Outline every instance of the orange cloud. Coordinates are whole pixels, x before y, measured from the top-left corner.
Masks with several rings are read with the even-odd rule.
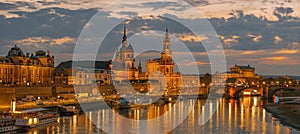
[[[246,55],[249,55],[257,53],[257,51],[245,51],[240,54]]]
[[[209,62],[205,62],[197,61],[198,62],[193,62],[194,64],[201,65],[206,65],[211,64]]]
[[[274,54],[293,54],[298,53],[298,50],[278,50],[280,51],[275,51]]]
[[[62,45],[66,43],[74,43],[76,42],[74,38],[68,37],[66,35],[66,37],[54,39],[52,39],[48,37],[31,37],[15,41],[15,43],[24,45],[29,46],[33,45],[38,46],[42,44],[51,45]]]
[[[49,38],[35,37],[31,37],[29,38],[18,40],[16,42],[17,44],[21,44],[25,45],[39,43],[44,43],[49,41]]]
[[[277,44],[282,41],[282,38],[278,37],[280,36],[275,36],[274,39],[275,40],[274,43]]]
[[[200,37],[192,35],[185,35],[185,36],[178,38],[182,41],[197,42],[201,42],[203,40],[209,39],[208,38],[204,36]]]
[[[238,42],[238,40],[229,38],[223,40],[225,44],[229,44]]]
[[[253,38],[254,43],[255,42],[259,42],[259,40],[263,37],[260,35]]]
[[[75,43],[76,42],[74,38],[68,37],[65,37],[61,38],[55,39],[50,42],[51,45],[62,45],[68,43]]]
[[[263,59],[265,60],[269,60],[280,61],[288,59],[287,58],[283,56],[276,56],[274,57],[268,57]]]
[[[239,36],[236,35],[232,36],[233,39],[237,39],[241,37]]]
[[[248,37],[251,37],[254,42],[259,42],[260,40],[263,36],[261,35],[254,35],[250,33],[249,32]]]

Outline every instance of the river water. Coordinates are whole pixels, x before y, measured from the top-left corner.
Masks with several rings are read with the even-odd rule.
[[[238,100],[231,99],[229,100],[222,98],[217,101],[212,102],[204,100],[186,100],[178,102],[176,105],[167,104],[163,105],[150,105],[146,107],[142,107],[120,110],[113,114],[109,113],[109,109],[103,109],[88,111],[81,115],[77,115],[70,117],[60,117],[57,123],[50,124],[31,129],[23,133],[34,134],[57,134],[55,133],[67,134],[76,133],[81,134],[104,133],[98,126],[104,128],[111,127],[113,128],[112,132],[120,133],[150,133],[154,131],[140,129],[132,130],[133,127],[140,127],[139,120],[143,119],[144,120],[154,119],[161,116],[166,111],[170,112],[172,117],[168,120],[163,122],[163,124],[175,124],[173,117],[180,118],[180,114],[189,108],[194,103],[194,108],[180,125],[168,132],[172,134],[197,133],[212,134],[218,133],[222,134],[227,133],[252,133],[289,134],[300,133],[300,131],[285,125],[275,118],[262,107],[264,102],[258,97],[245,97]],[[216,105],[219,106],[209,120],[203,125],[199,125],[199,121],[204,121],[205,119],[201,111],[208,110],[211,114],[214,109],[209,107],[205,108],[203,104],[207,103],[212,107]],[[129,119],[134,119],[135,121],[130,122],[120,119],[118,120],[112,119],[119,113]],[[158,128],[156,129],[170,129],[164,126]],[[93,122],[89,120],[90,118],[94,121]],[[174,109],[169,109],[174,106]]]

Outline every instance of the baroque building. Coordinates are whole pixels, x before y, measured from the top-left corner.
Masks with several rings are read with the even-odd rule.
[[[172,59],[172,52],[170,48],[171,43],[170,42],[169,34],[168,33],[168,29],[166,29],[166,31],[163,43],[163,49],[161,52],[161,57],[159,58],[147,60],[146,67],[146,75],[148,78],[156,74],[158,76],[153,76],[157,78],[158,78],[161,84],[165,86],[163,87],[166,89],[177,89],[181,87],[181,77],[180,73],[174,72],[174,63]],[[161,75],[159,77],[159,74],[163,74]]]
[[[116,83],[121,83],[125,81],[136,80],[140,79],[142,75],[142,68],[140,63],[138,67],[135,67],[135,63],[134,52],[132,45],[127,42],[126,28],[124,25],[124,30],[121,48],[119,49],[117,49],[116,53],[111,65],[113,72],[112,70],[113,81]]]
[[[137,67],[135,65],[134,50],[131,44],[128,44],[127,39],[126,32],[126,28],[124,25],[124,33],[121,48],[117,50],[114,58],[112,62],[112,78],[115,83],[121,84],[125,82],[130,82],[134,84],[139,83],[141,84],[147,82],[147,81],[151,83],[152,87],[150,86],[147,87],[149,92],[149,88],[158,87],[165,90],[172,89],[176,89],[180,88],[181,84],[181,77],[180,73],[174,72],[174,64],[172,58],[172,52],[170,48],[171,44],[169,36],[167,28],[163,43],[163,49],[161,52],[161,57],[156,59],[151,59],[147,60],[146,65],[146,72],[142,72],[142,66],[140,62]]]
[[[259,79],[263,76],[257,75],[255,73],[255,68],[250,66],[251,65],[244,66],[238,65],[234,65],[230,70],[230,72],[220,73],[216,73],[214,77],[215,77],[214,82],[216,84],[226,83],[239,84],[244,84],[250,79]],[[218,81],[220,80],[227,80],[225,81]]]
[[[111,83],[111,70],[110,66],[111,62],[109,61],[67,61],[59,64],[55,69],[55,81],[56,85],[62,86],[65,85],[88,85],[97,83],[99,85],[110,85]]]
[[[15,44],[15,46],[11,48],[7,55],[7,56],[0,58],[0,83],[4,84],[5,85],[22,85],[26,86],[37,85],[49,85],[54,83],[54,56],[50,56],[50,52],[47,53],[41,50],[37,51],[34,56],[34,54],[29,55],[29,52],[25,55],[23,51],[18,47]]]

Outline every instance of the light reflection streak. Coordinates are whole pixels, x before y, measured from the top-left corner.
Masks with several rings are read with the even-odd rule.
[[[232,110],[231,103],[228,103],[229,110],[228,113],[228,121],[229,119],[228,124],[229,129],[228,130],[232,129],[231,128],[231,122],[232,118],[231,120],[231,114]]]
[[[267,113],[265,109],[260,106],[262,101],[258,98],[247,97],[240,100],[229,100],[221,99],[217,101],[207,101],[209,104],[207,108],[202,104],[206,101],[199,100],[195,103],[195,109],[193,109],[185,122],[174,131],[177,133],[232,133],[238,132],[245,133],[292,133],[296,131],[288,127],[281,125],[279,121],[271,116],[271,114]],[[53,133],[82,133],[81,129],[89,133],[97,133],[88,117],[96,119],[96,126],[106,127],[111,124],[111,128],[114,133],[119,133],[123,132],[130,133],[144,133],[144,130],[139,129],[135,132],[127,132],[126,127],[134,127],[141,128],[139,120],[144,119],[152,119],[158,117],[168,110],[170,113],[163,122],[164,125],[160,126],[162,129],[166,129],[167,124],[173,124],[179,119],[183,118],[182,114],[188,111],[188,109],[193,108],[190,101],[185,101],[175,105],[168,104],[159,106],[153,104],[146,108],[134,108],[126,110],[125,112],[121,110],[114,112],[111,115],[107,114],[107,109],[102,109],[98,111],[89,112],[84,115],[76,115],[69,118],[60,118],[60,125],[55,125],[48,127],[43,130],[33,130],[29,132],[29,134],[40,133],[44,133],[48,134]],[[201,126],[196,123],[196,120],[205,121],[205,112],[212,114],[213,107],[219,105],[218,109],[216,109],[216,114],[212,115],[213,118],[207,123]],[[117,113],[118,115],[120,111],[128,118],[136,119],[137,122],[125,122],[121,119],[115,117]],[[148,132],[153,132],[153,130],[145,130],[146,134]]]

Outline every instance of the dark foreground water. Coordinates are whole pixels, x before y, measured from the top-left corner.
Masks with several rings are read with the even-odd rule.
[[[226,133],[255,133],[259,134],[262,133],[279,134],[300,133],[299,131],[283,124],[275,118],[262,107],[263,101],[258,97],[246,97],[239,100],[228,100],[221,98],[217,102],[213,102],[202,100],[188,100],[182,101],[175,105],[168,104],[159,106],[155,105],[151,105],[146,107],[140,108],[123,109],[114,114],[110,114],[107,109],[103,109],[86,112],[84,115],[77,115],[70,117],[61,117],[57,123],[50,124],[32,129],[22,133],[35,134],[54,134],[58,133],[65,134],[71,134],[76,133],[81,134],[104,133],[99,127],[109,127],[113,126],[113,132],[117,133],[121,130],[122,133],[150,133],[149,130],[138,129],[133,131],[129,128],[140,127],[138,122],[130,122],[122,120],[111,120],[119,113],[131,119],[140,120],[140,119],[149,120],[160,116],[166,111],[170,111],[170,120],[165,121],[163,124],[170,124],[175,123],[173,117],[177,117],[194,103],[195,103],[195,107],[190,113],[188,117],[176,128],[169,132],[173,134],[196,133],[212,134],[217,133],[223,134]],[[201,111],[208,110],[209,113],[214,109],[209,107],[205,108],[203,107],[205,102],[209,104],[208,106],[220,105],[219,106],[212,118],[205,123],[205,125],[199,125],[198,121],[204,120],[203,113],[201,116]],[[163,126],[156,129],[168,129]],[[171,106],[175,108],[174,110],[170,110]],[[89,118],[93,119],[92,123]]]

